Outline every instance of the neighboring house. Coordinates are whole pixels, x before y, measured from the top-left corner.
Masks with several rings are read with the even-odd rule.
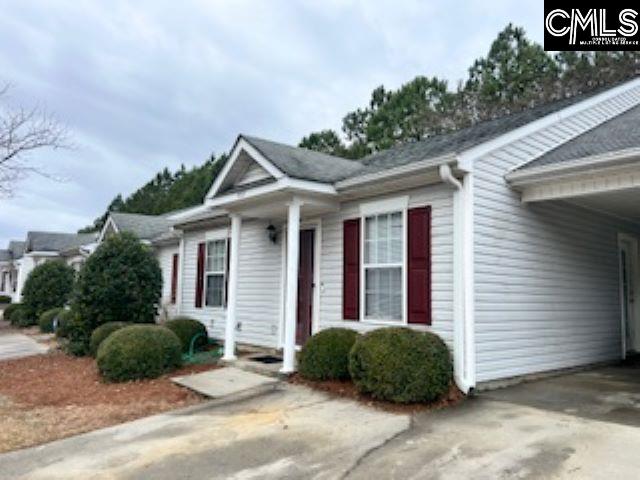
[[[18,262],[23,255],[24,249],[24,242],[14,240],[9,242],[8,249],[0,249],[0,295],[13,297],[17,287],[18,267]]]
[[[91,252],[96,242],[96,233],[81,234],[54,232],[31,231],[27,233],[24,252],[18,266],[17,288],[14,294],[14,301],[21,301],[23,287],[31,271],[37,266],[47,261],[56,260],[61,260],[72,266],[77,270]]]
[[[174,229],[181,232],[178,249],[177,312],[200,319],[214,335],[225,339],[225,359],[235,358],[235,341],[283,349],[283,372],[294,371],[295,350],[314,332],[329,327],[345,327],[363,331],[385,326],[402,325],[439,334],[452,347],[456,382],[465,393],[482,382],[618,359],[640,348],[640,302],[632,302],[639,293],[638,244],[640,221],[640,79],[602,91],[567,99],[448,134],[406,144],[353,161],[242,135],[238,137],[229,158],[200,208],[173,215]]]
[[[177,212],[172,212],[162,215],[149,215],[114,212],[110,212],[99,237],[99,243],[113,234],[127,232],[135,234],[141,241],[153,247],[155,255],[161,266],[163,282],[160,317],[165,318],[177,315],[177,284],[179,249],[179,234],[172,229],[173,221],[171,216]]]

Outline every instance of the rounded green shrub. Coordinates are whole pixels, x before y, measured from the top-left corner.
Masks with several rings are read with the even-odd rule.
[[[58,338],[67,338],[68,336],[72,321],[76,314],[72,309],[64,309],[60,311],[57,317],[57,327],[55,333]]]
[[[354,330],[342,328],[331,328],[321,331],[312,336],[301,350],[298,359],[298,365],[299,373],[305,378],[312,380],[341,380],[349,378],[349,353],[359,335]]]
[[[54,331],[54,320],[60,313],[63,309],[59,307],[55,307],[44,312],[39,316],[38,323],[41,332],[46,333],[50,333]]]
[[[6,321],[11,322],[11,318],[13,313],[14,312],[18,309],[21,308],[22,304],[18,303],[14,303],[9,305],[3,310],[3,319]]]
[[[69,299],[74,287],[75,275],[74,269],[61,261],[53,260],[55,261],[48,261],[37,266],[33,269],[27,278],[22,293],[22,302],[25,307],[26,311],[28,317],[37,320],[41,314],[50,309],[64,306]]]
[[[207,344],[208,335],[206,327],[199,321],[186,317],[176,317],[166,322],[164,326],[174,332],[181,341],[183,352],[188,352],[193,338],[197,335],[201,335],[196,339],[195,348],[201,348]]]
[[[0,295],[0,304],[10,304],[11,302],[11,297],[7,295]]]
[[[170,330],[164,327],[153,325],[132,325],[120,329],[110,335],[100,346],[97,353],[97,363],[99,370],[106,380],[117,382],[146,378],[154,378],[181,365],[181,343],[177,336]]]
[[[11,312],[10,321],[11,325],[16,327],[23,328],[29,327],[34,325],[37,323],[35,318],[28,314],[27,309],[23,304],[18,307]]]
[[[109,322],[100,326],[93,331],[90,338],[90,351],[92,356],[96,355],[99,347],[104,340],[114,332],[129,325],[128,323],[124,322]]]
[[[78,313],[78,321],[84,325],[87,351],[89,351],[89,338],[94,329],[105,323],[125,319],[132,323],[154,323],[161,295],[162,279],[160,267],[150,247],[145,245],[134,235],[127,233],[113,235],[106,239],[86,261],[78,276],[72,306]]]
[[[445,343],[435,334],[415,331],[404,327],[393,327],[374,330],[361,337],[355,342],[349,357],[349,370],[355,385],[360,392],[371,394],[374,398],[401,403],[426,402],[432,401],[448,391],[452,377],[452,365],[450,353]]]

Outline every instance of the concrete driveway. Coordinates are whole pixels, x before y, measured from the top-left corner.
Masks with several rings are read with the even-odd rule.
[[[287,385],[274,392],[232,403],[212,403],[190,412],[161,415],[39,447],[0,456],[0,471],[3,479],[112,478],[194,479],[205,478],[262,479],[291,478],[349,478],[370,480],[374,478],[420,479],[593,478],[636,478],[640,467],[640,433],[637,428],[640,405],[640,378],[636,367],[620,367],[562,376],[482,394],[455,408],[408,417],[376,411],[352,402],[328,398],[300,387]]]

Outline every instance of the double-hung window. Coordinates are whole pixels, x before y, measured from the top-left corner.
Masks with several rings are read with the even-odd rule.
[[[205,305],[211,307],[223,307],[225,302],[226,268],[227,262],[226,258],[227,254],[227,239],[220,239],[207,242],[206,253],[205,284]]]
[[[364,217],[364,246],[363,265],[364,287],[364,318],[369,320],[390,321],[402,322],[403,318],[403,286],[404,258],[403,211],[387,213],[377,214]]]

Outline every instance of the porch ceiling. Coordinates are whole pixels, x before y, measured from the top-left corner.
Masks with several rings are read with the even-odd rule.
[[[581,196],[569,199],[569,202],[581,206],[624,218],[640,224],[640,187],[621,190]]]

